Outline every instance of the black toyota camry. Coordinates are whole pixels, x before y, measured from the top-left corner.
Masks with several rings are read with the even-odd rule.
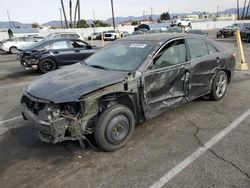
[[[213,41],[205,37],[197,35],[173,34],[149,34],[130,36],[112,43],[80,63],[47,74],[29,85],[21,100],[23,118],[30,121],[37,127],[41,140],[48,142],[56,143],[68,140],[78,140],[83,144],[82,140],[86,139],[85,135],[94,134],[97,145],[105,151],[113,151],[123,147],[132,135],[135,125],[158,115],[168,109],[203,96],[216,101],[222,99],[233,76],[235,65],[235,55]]]
[[[73,64],[81,61],[85,59],[97,51],[99,48],[92,46],[85,42],[79,39],[62,38],[60,39],[43,40],[25,49],[18,49],[17,57],[21,64],[26,69],[38,69],[42,73],[46,73],[54,70],[61,66]]]

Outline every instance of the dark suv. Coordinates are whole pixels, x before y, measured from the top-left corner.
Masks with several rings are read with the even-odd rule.
[[[246,23],[242,25],[240,31],[242,40],[244,40],[248,43],[250,43],[250,23]]]

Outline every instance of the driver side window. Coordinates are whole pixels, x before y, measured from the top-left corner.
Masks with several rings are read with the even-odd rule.
[[[180,40],[176,40],[169,43],[163,48],[155,58],[154,61],[153,69],[159,69],[174,65],[179,64],[186,62],[187,58],[187,56],[185,44],[185,40],[183,39],[178,39]]]

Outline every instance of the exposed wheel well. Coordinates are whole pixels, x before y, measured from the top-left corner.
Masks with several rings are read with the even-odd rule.
[[[108,108],[109,105],[121,104],[128,107],[132,112],[134,114],[135,120],[137,123],[138,117],[135,105],[134,106],[135,101],[133,99],[132,95],[131,95],[127,93],[118,92],[120,93],[115,93],[106,95],[101,97],[98,101],[99,105],[99,114],[98,114],[90,119],[89,121],[88,119],[87,127],[92,129],[92,131],[93,131],[99,116],[104,110],[104,109]]]
[[[229,84],[231,81],[231,71],[223,69],[223,72],[224,70],[227,75]]]

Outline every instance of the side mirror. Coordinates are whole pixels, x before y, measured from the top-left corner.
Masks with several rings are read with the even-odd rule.
[[[87,45],[87,49],[92,49],[93,47],[91,45]]]

